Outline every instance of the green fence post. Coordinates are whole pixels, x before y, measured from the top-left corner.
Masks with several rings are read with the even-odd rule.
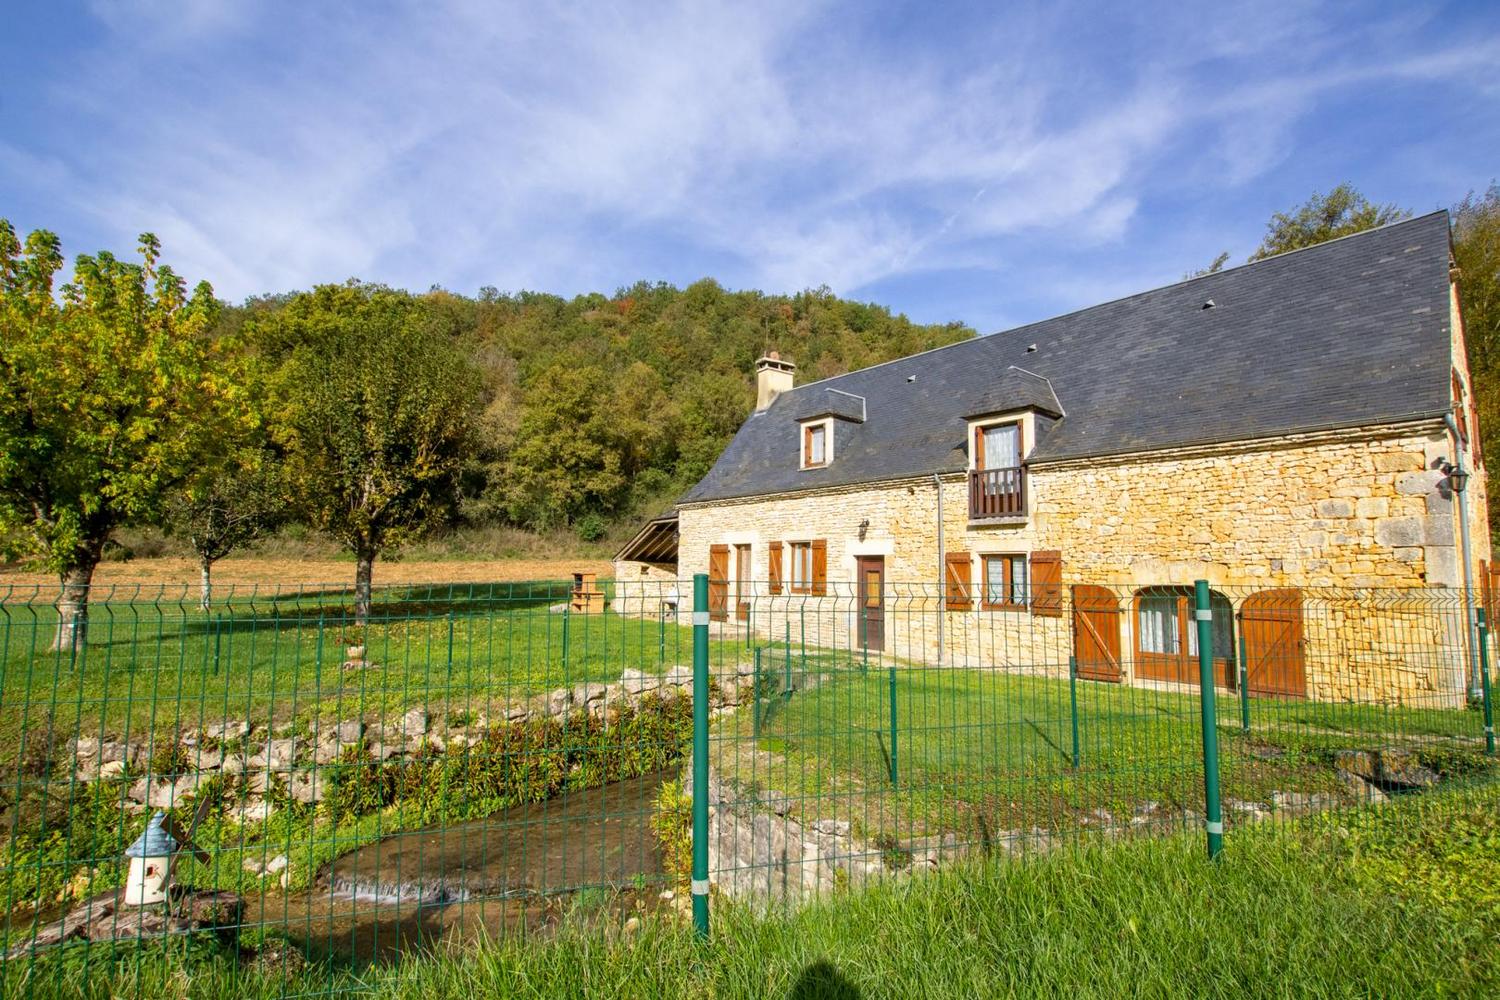
[[[1080,743],[1077,692],[1077,656],[1069,656],[1069,663],[1070,701],[1072,752],[1072,767],[1078,769],[1080,758]]]
[[[220,673],[221,655],[222,615],[216,615],[214,621],[214,639],[213,672],[216,677]]]
[[[1245,638],[1243,628],[1243,618],[1241,615],[1241,626],[1238,637],[1238,684],[1240,696],[1242,731],[1248,735],[1251,725],[1250,702],[1248,687],[1248,674]]]
[[[454,643],[454,615],[451,609],[447,614],[447,649],[446,660],[447,678],[446,683],[451,693]]]
[[[1200,691],[1205,793],[1205,809],[1208,853],[1211,859],[1217,857],[1222,850],[1223,830],[1220,795],[1219,759],[1217,742],[1216,695],[1213,667],[1212,639],[1213,635],[1209,585],[1206,580],[1197,580],[1195,584],[1195,616],[1197,628],[1200,681]]]
[[[569,652],[570,624],[570,603],[563,607],[562,636],[561,642],[562,650],[562,662],[566,677],[566,670],[568,662]]]
[[[1492,757],[1495,753],[1495,734],[1493,718],[1489,663],[1488,632],[1486,614],[1484,608],[1477,608],[1476,612],[1479,641],[1479,656],[1483,715],[1486,751]]]
[[[757,647],[754,651],[754,674],[752,688],[753,707],[752,705],[753,733],[754,738],[758,740],[761,729],[761,675],[762,649]]]
[[[893,788],[898,785],[898,735],[896,670],[893,665],[888,671],[890,728],[890,777]]]
[[[693,582],[693,682],[692,859],[691,887],[693,920],[697,936],[707,938],[709,928],[708,883],[708,737],[709,699],[708,652],[709,630],[708,578],[706,574],[695,574]]]
[[[791,697],[792,677],[790,633],[790,621],[786,623],[785,637],[786,635],[786,648],[784,660],[785,676],[784,684],[782,695],[785,699]]]

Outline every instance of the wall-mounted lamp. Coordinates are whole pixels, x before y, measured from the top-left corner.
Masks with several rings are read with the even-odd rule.
[[[868,519],[863,519],[858,526],[858,537],[860,541],[864,541],[866,537],[867,531],[870,523]]]
[[[1454,494],[1460,494],[1464,492],[1470,474],[1464,470],[1444,459],[1439,462],[1438,469],[1445,475],[1448,487]]]

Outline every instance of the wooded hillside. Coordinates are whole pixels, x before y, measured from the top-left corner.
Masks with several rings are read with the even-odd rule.
[[[505,524],[537,529],[570,526],[587,541],[602,535],[611,519],[655,512],[704,474],[753,406],[753,360],[772,348],[798,363],[798,383],[841,373],[975,336],[974,330],[960,323],[921,326],[878,305],[842,300],[824,287],[790,296],[726,290],[710,279],[684,287],[642,282],[608,296],[596,293],[568,299],[543,293],[502,294],[488,287],[474,298],[436,289],[414,298],[427,320],[459,345],[480,373],[480,409],[460,486],[457,518],[466,524]],[[277,296],[226,310],[221,331],[254,345],[296,297]]]

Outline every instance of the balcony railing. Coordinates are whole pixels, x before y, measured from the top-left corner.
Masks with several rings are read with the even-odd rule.
[[[1024,517],[1027,511],[1025,472],[1023,466],[980,470],[971,470],[969,474],[969,517],[974,520],[995,518]]]

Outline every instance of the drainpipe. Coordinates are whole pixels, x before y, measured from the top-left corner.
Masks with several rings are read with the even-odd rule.
[[[1467,490],[1457,492],[1459,509],[1461,558],[1462,562],[1465,611],[1470,665],[1470,696],[1476,698],[1481,696],[1481,677],[1477,654],[1478,645],[1477,618],[1474,612],[1467,499]],[[1464,470],[1463,445],[1455,418],[1451,411],[1444,415],[1444,421],[1454,443],[1455,467],[1461,474]]]
[[[936,506],[938,591],[937,612],[937,664],[942,665],[944,661],[944,634],[945,600],[944,589],[946,585],[943,516],[943,489],[940,476],[934,473],[933,478],[936,489]]]

